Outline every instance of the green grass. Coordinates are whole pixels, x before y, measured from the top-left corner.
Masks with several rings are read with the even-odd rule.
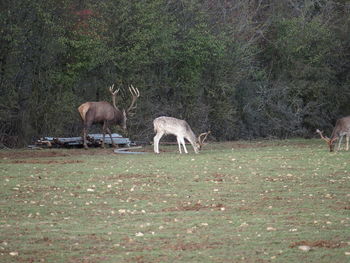
[[[350,152],[329,153],[326,146],[319,140],[288,140],[282,141],[234,142],[210,144],[199,154],[179,155],[176,146],[161,146],[162,154],[129,155],[115,154],[111,150],[89,149],[88,155],[81,150],[45,150],[38,152],[26,150],[18,151],[0,151],[0,262],[349,262],[350,242]],[[308,245],[312,249],[307,252],[298,249],[298,245]],[[31,158],[28,154],[37,155]]]

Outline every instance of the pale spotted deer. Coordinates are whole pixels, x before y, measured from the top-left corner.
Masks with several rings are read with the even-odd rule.
[[[202,133],[197,138],[188,123],[184,120],[179,119],[171,117],[162,116],[157,118],[153,121],[154,126],[154,130],[156,134],[154,138],[154,152],[159,154],[159,142],[162,136],[167,134],[171,134],[176,136],[180,154],[182,153],[181,146],[182,145],[185,153],[189,153],[188,152],[185,145],[185,139],[190,142],[195,152],[197,154],[203,145],[205,140],[210,132]]]
[[[349,149],[350,128],[350,116],[348,116],[337,120],[334,128],[330,138],[323,136],[323,132],[318,129],[315,131],[320,135],[322,139],[326,141],[329,147],[331,153],[332,152],[334,151],[335,141],[339,139],[338,146],[338,151],[340,150],[342,139],[345,135],[346,139],[346,151],[350,150]]]

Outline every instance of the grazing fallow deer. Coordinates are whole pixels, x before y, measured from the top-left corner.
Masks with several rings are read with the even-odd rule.
[[[186,121],[178,119],[171,117],[167,117],[164,116],[156,118],[153,122],[154,126],[154,130],[156,134],[154,138],[154,152],[159,154],[159,141],[163,135],[171,134],[176,136],[180,154],[182,153],[181,148],[181,143],[185,153],[189,153],[188,152],[185,145],[185,139],[189,141],[194,149],[195,153],[198,153],[201,148],[204,144],[204,142],[210,132],[200,134],[197,138],[193,132],[189,125]],[[205,136],[203,139],[200,137]]]
[[[131,110],[136,109],[135,103],[140,94],[139,90],[131,85],[129,88],[129,90],[132,96],[132,100],[131,104],[127,110],[120,110],[116,105],[116,96],[120,89],[113,91],[114,83],[109,89],[112,96],[113,106],[108,102],[104,101],[94,102],[88,102],[81,104],[78,108],[79,113],[84,125],[83,132],[84,148],[88,150],[86,135],[87,137],[87,130],[95,123],[99,123],[103,125],[103,137],[102,146],[104,149],[104,142],[106,130],[109,134],[112,142],[113,147],[117,147],[116,146],[113,141],[110,129],[107,127],[110,125],[117,125],[121,126],[125,131],[126,128],[127,115],[131,115]]]
[[[337,120],[334,128],[330,138],[323,136],[323,132],[318,129],[315,131],[320,135],[322,139],[326,141],[329,147],[331,153],[332,152],[334,151],[334,144],[337,139],[339,139],[338,146],[338,151],[340,150],[342,139],[345,135],[346,137],[346,151],[350,150],[349,149],[350,128],[350,116],[348,116]]]

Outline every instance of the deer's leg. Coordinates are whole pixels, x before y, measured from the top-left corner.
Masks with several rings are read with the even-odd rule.
[[[338,148],[338,152],[340,150],[341,146],[341,144],[343,136],[341,136],[339,137]]]
[[[114,148],[117,148],[116,144],[114,143],[110,129],[107,127],[106,129],[110,137],[112,145]]]
[[[83,132],[83,145],[85,149],[88,149],[87,140],[87,134],[88,130],[92,124],[90,122],[86,122],[84,123]]]
[[[187,149],[185,145],[185,141],[183,137],[180,139],[180,140],[183,146],[184,150],[186,154],[188,153]]]
[[[347,135],[346,138],[346,151],[350,150],[349,149],[349,143],[350,135]]]
[[[158,154],[159,154],[159,141],[163,135],[163,134],[165,134],[160,132],[156,134],[154,138],[154,152]]]
[[[177,141],[180,154],[182,154],[181,145],[181,141],[179,137],[177,137]]]
[[[87,137],[86,139],[87,133],[87,129],[86,125],[84,125],[83,130],[83,145],[85,149],[88,149],[87,142]]]
[[[107,124],[106,120],[105,122],[104,120],[103,125],[102,131],[103,133],[102,148],[105,148],[105,136]]]

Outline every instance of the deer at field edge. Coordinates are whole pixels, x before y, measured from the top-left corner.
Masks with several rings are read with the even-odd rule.
[[[326,141],[329,147],[331,153],[334,151],[335,142],[338,138],[339,139],[338,146],[338,151],[340,150],[342,139],[345,135],[346,139],[346,151],[350,150],[349,149],[350,128],[350,116],[349,116],[338,119],[336,122],[336,124],[333,130],[330,138],[323,136],[323,132],[318,129],[315,131],[320,135],[322,139]]]
[[[185,153],[189,153],[188,152],[185,145],[185,139],[189,141],[194,149],[195,153],[198,153],[201,148],[204,144],[204,142],[210,132],[200,134],[197,138],[187,122],[183,120],[178,119],[171,117],[167,117],[164,116],[156,118],[153,122],[154,130],[156,134],[154,138],[154,152],[159,154],[159,141],[163,135],[171,134],[176,136],[180,154],[182,153],[181,147],[181,143]],[[205,136],[203,139],[200,137]]]
[[[102,146],[104,149],[104,142],[106,130],[111,138],[112,146],[117,147],[113,141],[110,129],[109,128],[110,125],[117,125],[121,126],[126,131],[126,126],[127,116],[130,115],[132,110],[136,109],[136,106],[134,105],[140,94],[139,90],[131,85],[129,88],[129,90],[132,96],[132,102],[127,110],[123,109],[121,111],[116,105],[116,97],[120,89],[113,91],[114,84],[108,89],[112,96],[113,106],[108,102],[104,101],[94,102],[86,102],[82,104],[78,107],[78,111],[83,122],[84,127],[83,130],[83,144],[85,149],[88,149],[87,142],[87,132],[92,124],[98,123],[103,125],[103,137]]]

